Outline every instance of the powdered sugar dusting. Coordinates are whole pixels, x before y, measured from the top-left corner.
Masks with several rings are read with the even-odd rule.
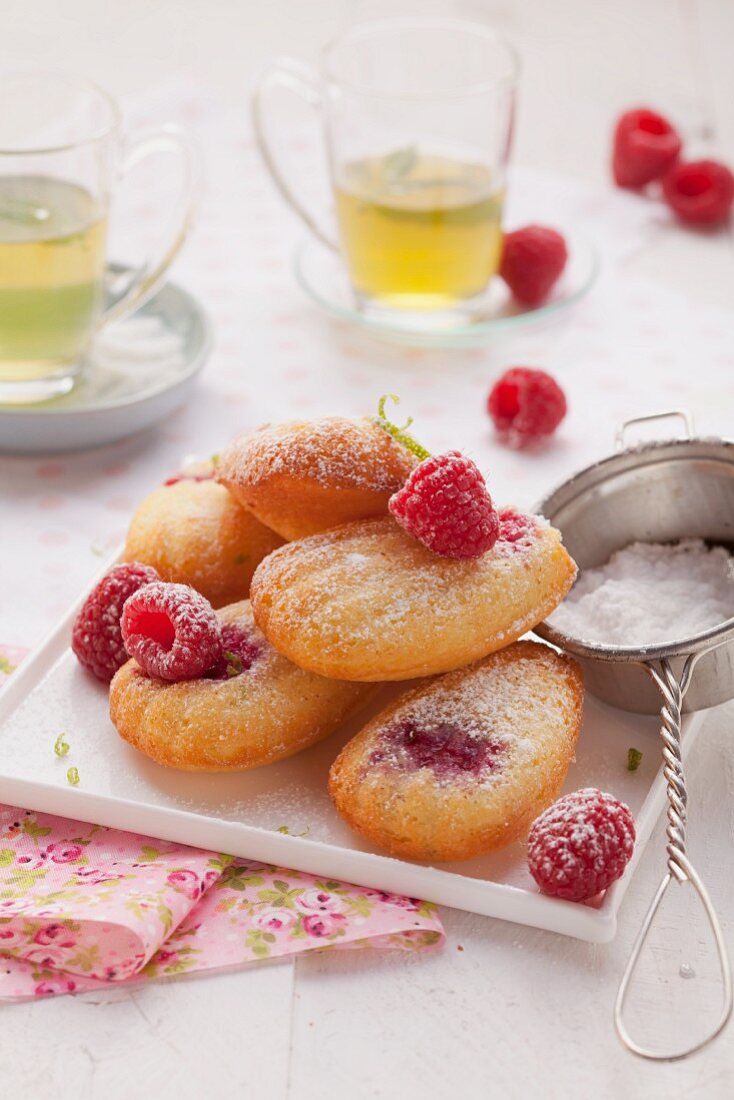
[[[496,661],[447,676],[407,696],[406,701],[392,715],[386,726],[378,733],[367,766],[412,773],[423,768],[429,768],[436,785],[468,783],[475,787],[491,787],[508,773],[515,773],[532,764],[539,747],[531,735],[518,732],[547,727],[554,707],[561,708],[562,702],[539,690],[538,666],[545,671],[559,659],[550,649],[545,653],[538,647],[533,657],[517,657],[512,661]]]
[[[587,642],[612,645],[647,647],[680,641],[719,625],[734,615],[734,565],[731,555],[722,547],[708,548],[702,540],[688,539],[673,545],[636,542],[615,553],[604,566],[583,571],[568,597],[549,619],[551,625],[564,633]]]
[[[311,421],[296,421],[275,425],[266,425],[251,436],[235,441],[222,457],[220,471],[225,480],[229,477],[249,483],[261,481],[273,475],[284,474],[313,481],[323,487],[335,489],[367,489],[376,491],[393,492],[400,488],[415,462],[414,456],[386,432],[367,419],[351,419],[340,417],[325,417]]]
[[[326,633],[331,650],[346,650],[361,642],[373,642],[379,648],[389,642],[398,645],[403,634],[417,630],[416,624],[430,622],[431,644],[437,645],[444,629],[453,632],[458,622],[476,607],[478,599],[494,607],[494,592],[502,591],[503,598],[517,586],[522,614],[505,626],[501,633],[513,638],[537,622],[534,605],[525,610],[527,577],[531,574],[516,567],[522,557],[529,571],[542,570],[549,546],[540,536],[548,525],[539,519],[508,510],[502,514],[522,522],[522,532],[515,540],[500,537],[492,549],[479,559],[450,561],[433,554],[403,532],[393,520],[377,519],[350,525],[290,544],[269,555],[257,570],[253,593],[256,605],[262,588],[273,609],[273,615],[301,638],[323,647]]]

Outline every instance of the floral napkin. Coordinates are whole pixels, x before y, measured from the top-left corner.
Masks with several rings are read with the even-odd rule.
[[[89,990],[113,983],[137,982],[235,966],[315,949],[372,947],[417,950],[441,946],[444,938],[441,922],[432,904],[259,863],[7,806],[0,806],[0,999],[11,999]]]
[[[419,901],[229,856],[0,804],[0,1001],[64,993],[83,992],[113,984],[138,982],[241,966],[245,964],[325,948],[392,948],[412,951],[441,947],[445,936],[435,906]],[[0,646],[0,684],[24,653]]]

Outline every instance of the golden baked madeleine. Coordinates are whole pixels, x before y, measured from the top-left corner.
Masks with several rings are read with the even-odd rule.
[[[153,566],[163,581],[189,584],[207,598],[215,608],[247,597],[255,568],[266,555],[282,544],[282,539],[243,508],[225,488],[212,479],[182,477],[179,481],[154,489],[139,505],[130,524],[124,550],[124,559]]]
[[[500,535],[492,548],[478,559],[460,560],[439,557],[405,532],[390,516],[347,524],[279,548],[260,564],[253,578],[251,593],[255,620],[274,647],[296,664],[324,676],[356,681],[391,681],[438,674],[469,664],[511,643],[548,616],[571,588],[577,569],[562,544],[560,533],[542,520],[507,508],[500,516]]]
[[[375,717],[342,750],[331,768],[329,788],[338,813],[353,829],[394,856],[423,861],[463,860],[482,854],[525,836],[533,819],[557,798],[573,756],[581,722],[583,691],[581,673],[575,662],[544,645],[524,640],[491,655],[477,664],[444,675],[410,690]]]
[[[301,420],[266,426],[251,434],[238,437],[222,453],[216,476],[252,514],[287,540],[294,540],[352,520],[386,514],[389,497],[402,486],[417,460],[411,452],[371,419],[331,416],[311,421]]]

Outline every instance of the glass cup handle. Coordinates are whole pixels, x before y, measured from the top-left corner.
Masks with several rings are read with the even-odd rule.
[[[178,253],[191,227],[198,197],[200,177],[200,160],[198,150],[181,128],[170,123],[142,133],[125,157],[121,171],[123,177],[152,154],[163,152],[171,153],[181,159],[182,177],[179,205],[180,211],[173,234],[160,258],[150,258],[144,262],[120,297],[116,298],[101,314],[100,326],[120,319],[138,308],[158,290],[172,262]]]
[[[299,201],[293,189],[281,173],[272,150],[264,118],[267,94],[274,88],[281,87],[295,93],[305,100],[311,107],[320,112],[324,108],[318,73],[308,65],[291,58],[283,58],[278,60],[263,74],[255,88],[252,101],[252,119],[257,146],[272,179],[284,200],[319,240],[332,250],[338,251],[338,247],[331,235],[321,227],[315,216]]]

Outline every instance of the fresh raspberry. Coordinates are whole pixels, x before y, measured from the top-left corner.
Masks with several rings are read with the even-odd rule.
[[[171,681],[194,679],[203,675],[221,659],[223,651],[221,629],[215,613],[207,600],[190,586],[157,581],[143,586],[126,601],[121,620],[122,635],[127,651],[149,676]]]
[[[109,682],[117,671],[128,659],[122,636],[120,623],[124,602],[140,587],[158,579],[158,574],[154,568],[134,562],[117,565],[102,579],[88,596],[78,614],[73,626],[71,646],[80,663],[101,681]]]
[[[528,864],[533,877],[543,892],[572,901],[585,901],[606,889],[621,876],[633,852],[635,840],[635,825],[630,809],[611,795],[594,788],[585,788],[560,798],[537,818],[531,827],[528,843]]]
[[[657,113],[645,108],[629,110],[621,115],[614,130],[612,165],[614,180],[619,187],[639,188],[661,177],[673,167],[680,153],[682,145],[681,138],[669,121]]]
[[[478,558],[491,549],[499,535],[499,520],[481,472],[473,461],[454,450],[441,455],[428,457],[413,469],[404,486],[389,499],[389,510],[404,529],[438,555],[455,559]]]
[[[703,160],[695,162],[679,163],[663,180],[663,193],[668,204],[681,220],[695,225],[713,225],[723,223],[729,216],[734,198],[734,177],[727,166],[712,160]]]
[[[504,372],[492,387],[487,400],[488,412],[501,438],[511,446],[519,448],[541,441],[551,435],[565,417],[567,410],[565,394],[553,377],[544,371],[526,367],[513,367]]]
[[[568,255],[566,244],[562,235],[553,229],[536,225],[530,225],[505,235],[499,273],[518,301],[529,306],[537,306],[546,299],[565,267]]]

